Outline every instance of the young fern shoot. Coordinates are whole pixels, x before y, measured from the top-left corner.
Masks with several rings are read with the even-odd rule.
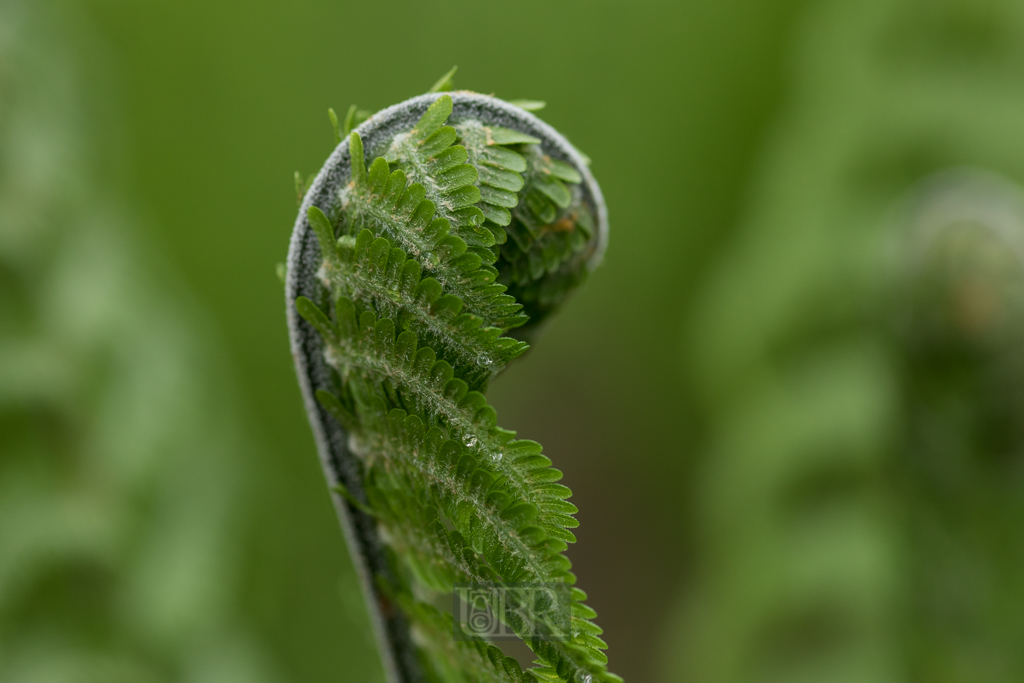
[[[395,681],[577,682],[621,681],[606,670],[605,645],[564,554],[577,524],[567,488],[539,445],[501,427],[484,394],[489,381],[528,348],[525,337],[584,280],[599,260],[606,241],[607,221],[603,200],[582,156],[560,135],[523,108],[480,94],[432,92],[374,114],[353,109],[336,128],[341,142],[304,197],[291,246],[286,283],[289,322],[299,377],[327,476],[352,553],[362,573],[389,676]],[[535,666],[525,671],[513,659],[437,607],[460,585],[471,585],[480,600],[500,608],[495,616],[536,654]],[[508,586],[531,585],[530,600],[515,599]],[[433,90],[451,89],[451,72]]]

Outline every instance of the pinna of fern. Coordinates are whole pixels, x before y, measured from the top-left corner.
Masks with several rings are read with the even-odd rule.
[[[606,669],[605,645],[564,553],[574,537],[576,507],[567,501],[570,492],[539,445],[497,425],[497,414],[484,395],[488,382],[528,348],[525,339],[586,277],[600,259],[606,241],[607,219],[601,194],[584,158],[562,136],[525,110],[489,95],[432,92],[369,116],[353,108],[339,132],[340,143],[304,197],[292,242],[286,284],[290,331],[300,381],[326,473],[353,557],[362,573],[389,676],[395,681],[621,681]],[[455,619],[433,605],[458,584],[472,584],[487,594],[511,583],[539,586],[531,602],[506,599],[498,618],[536,653],[535,667],[523,671],[517,661],[472,633],[454,638]],[[450,73],[434,89],[450,89]]]

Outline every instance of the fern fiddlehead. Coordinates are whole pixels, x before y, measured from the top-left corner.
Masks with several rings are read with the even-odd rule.
[[[564,553],[573,536],[575,506],[540,446],[500,427],[484,395],[489,380],[527,349],[526,336],[573,291],[600,260],[608,224],[601,194],[582,157],[563,137],[525,110],[492,97],[466,92],[443,94],[432,92],[371,115],[351,109],[339,136],[340,143],[304,198],[290,248],[286,286],[293,355],[328,480],[354,557],[362,570],[390,676],[397,681],[617,681],[606,669],[605,647]],[[536,667],[523,671],[515,660],[470,632],[456,638],[456,621],[434,604],[458,584],[470,584],[492,597],[510,583],[536,586],[530,602],[507,598],[496,616],[537,654]],[[450,74],[435,89],[450,89]]]

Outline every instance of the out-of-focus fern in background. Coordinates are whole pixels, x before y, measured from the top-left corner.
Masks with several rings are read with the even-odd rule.
[[[543,117],[591,155],[611,212],[612,242],[607,261],[513,373],[494,381],[488,395],[509,428],[539,442],[572,484],[581,524],[569,555],[599,614],[618,672],[628,681],[1021,681],[1021,522],[1020,185],[1024,178],[1024,5],[1006,0],[702,0],[621,4],[596,2],[446,3],[237,0],[0,0],[0,681],[366,681],[381,676],[353,576],[316,460],[288,353],[280,285],[272,269],[283,258],[295,212],[290,173],[317,169],[334,142],[324,111],[357,101],[372,110],[403,99],[458,63],[461,86],[549,101]]]
[[[1024,5],[1012,2],[830,1],[815,8],[803,29],[792,100],[763,162],[746,222],[688,325],[688,355],[712,428],[697,497],[702,525],[701,578],[687,590],[675,637],[683,645],[673,657],[679,681],[1017,681],[1024,677],[1024,594],[1019,571],[1024,550],[1024,374],[1021,331],[1024,324],[1024,206],[1019,181],[1024,178],[1024,93],[1019,84],[1024,62]]]
[[[239,548],[232,540],[242,527],[239,503],[248,449],[208,331],[189,302],[170,287],[131,224],[132,217],[96,176],[95,147],[103,142],[89,137],[87,90],[77,70],[73,43],[30,2],[0,5],[0,364],[0,680],[21,683],[75,681],[265,681],[273,663],[238,617]]]

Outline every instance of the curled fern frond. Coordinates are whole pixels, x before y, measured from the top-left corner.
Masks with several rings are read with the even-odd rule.
[[[583,158],[565,139],[526,110],[493,97],[461,91],[450,94],[452,70],[426,94],[372,115],[352,108],[342,129],[347,133],[306,194],[291,242],[286,287],[292,345],[303,393],[338,512],[370,598],[389,673],[395,681],[621,681],[606,669],[605,645],[565,555],[577,524],[567,488],[539,445],[501,427],[483,392],[491,379],[526,351],[529,333],[585,280],[602,255],[608,229],[602,195]],[[531,600],[504,599],[495,617],[534,651],[537,665],[528,670],[474,633],[459,633],[459,622],[434,604],[458,585],[472,585],[485,602],[509,585],[531,585]]]

